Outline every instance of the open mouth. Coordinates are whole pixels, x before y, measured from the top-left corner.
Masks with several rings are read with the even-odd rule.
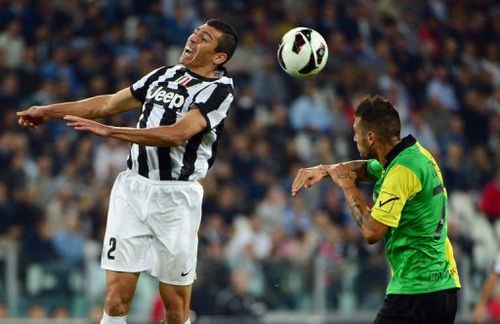
[[[188,59],[192,59],[194,55],[194,52],[192,48],[188,46],[187,45],[184,49],[183,54],[184,57]]]

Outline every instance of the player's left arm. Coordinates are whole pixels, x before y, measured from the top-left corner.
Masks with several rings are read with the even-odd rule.
[[[379,241],[384,236],[388,229],[388,226],[378,221],[371,216],[371,211],[364,200],[355,184],[356,177],[356,173],[354,172],[344,164],[338,164],[333,167],[325,169],[334,182],[342,189],[354,219],[361,231],[363,237],[369,244],[373,244]]]
[[[195,135],[201,132],[207,128],[207,121],[204,115],[197,108],[193,108],[175,123],[171,125],[148,128],[117,127],[106,125],[87,119],[75,116],[65,116],[64,119],[68,121],[67,125],[79,131],[88,131],[100,136],[116,138],[123,141],[134,143],[145,146],[155,146],[166,147],[177,146],[188,140]]]
[[[348,205],[357,224],[360,227],[363,238],[367,241],[368,244],[373,244],[382,239],[388,230],[388,226],[374,219],[371,215],[371,210],[366,204],[357,187],[355,185],[342,188]]]

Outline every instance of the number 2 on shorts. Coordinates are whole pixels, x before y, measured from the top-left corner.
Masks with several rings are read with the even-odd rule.
[[[115,260],[115,256],[111,254],[116,250],[116,238],[112,237],[110,237],[109,241],[109,245],[110,247],[107,253],[107,258],[110,260]]]

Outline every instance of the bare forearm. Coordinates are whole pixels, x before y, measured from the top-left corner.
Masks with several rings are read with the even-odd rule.
[[[361,181],[367,181],[371,180],[367,172],[367,161],[365,160],[355,160],[351,161],[338,163],[345,166],[349,169],[349,171],[356,173],[356,180]],[[320,165],[317,167],[324,171],[323,177],[327,177],[328,175],[328,168],[330,168],[334,166],[335,165]]]
[[[349,167],[349,168],[352,172],[356,173],[356,179],[360,181],[368,181],[371,179],[370,178],[367,171],[367,161],[365,160],[352,160],[354,161],[345,162],[341,163],[343,164]]]
[[[352,187],[342,188],[345,196],[346,201],[351,211],[352,215],[358,226],[363,231],[363,226],[366,220],[370,217],[369,210],[359,191],[355,186],[350,186]]]
[[[108,136],[124,141],[134,143],[145,146],[161,146],[168,147],[180,145],[182,141],[179,135],[175,134],[169,126],[161,126],[159,127],[138,129],[140,128],[116,127],[111,127]]]
[[[59,103],[45,106],[41,107],[43,109],[46,116],[51,119],[58,119],[62,118],[67,115],[73,115],[85,118],[94,119],[98,118],[107,117],[106,110],[104,108],[109,101],[113,95],[101,95],[93,97],[76,101]]]
[[[384,236],[388,229],[387,225],[385,225],[372,218],[370,209],[367,205],[355,184],[355,181],[360,175],[363,179],[363,171],[359,176],[355,171],[362,169],[364,162],[362,161],[354,161],[348,164],[339,163],[329,167],[323,168],[322,170],[327,171],[332,179],[343,191],[346,201],[357,224],[361,231],[363,238],[370,244],[376,243]]]
[[[491,273],[487,278],[485,283],[483,284],[483,288],[480,295],[478,302],[478,303],[482,303],[486,304],[491,297],[493,288],[496,286],[497,276],[499,276],[495,273]]]

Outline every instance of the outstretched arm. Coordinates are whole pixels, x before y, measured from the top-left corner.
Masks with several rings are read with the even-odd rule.
[[[377,242],[384,236],[388,229],[388,226],[377,221],[371,215],[371,211],[364,200],[355,184],[355,180],[357,179],[357,174],[353,169],[352,165],[342,163],[329,166],[324,166],[323,168],[335,183],[342,189],[353,217],[361,231],[362,235],[369,244],[372,244]]]
[[[207,122],[205,118],[198,109],[193,109],[172,125],[146,128],[115,127],[106,125],[87,119],[75,116],[67,116],[63,118],[68,122],[68,126],[72,127],[76,130],[84,131],[88,131],[100,136],[111,137],[124,141],[146,146],[178,146],[196,134],[204,130],[207,126]]]
[[[76,101],[60,103],[43,106],[33,106],[26,110],[17,113],[19,125],[25,127],[36,128],[40,125],[52,119],[60,119],[67,115],[73,115],[86,118],[93,119],[112,116],[141,106],[141,102],[136,99],[132,94],[128,87],[114,94],[96,96]]]
[[[355,173],[357,182],[358,181],[370,181],[371,179],[368,173],[367,168],[367,160],[352,160],[354,161],[344,162],[339,164],[343,165],[348,168],[349,171]]]
[[[337,165],[343,165],[349,172],[353,172],[355,175],[355,180],[364,181],[370,180],[367,170],[367,160],[354,160],[352,161],[329,165],[319,165],[314,167],[306,168],[301,168],[298,172],[294,179],[291,192],[294,197],[302,188],[309,188],[321,180],[329,175],[328,170],[335,167]]]

